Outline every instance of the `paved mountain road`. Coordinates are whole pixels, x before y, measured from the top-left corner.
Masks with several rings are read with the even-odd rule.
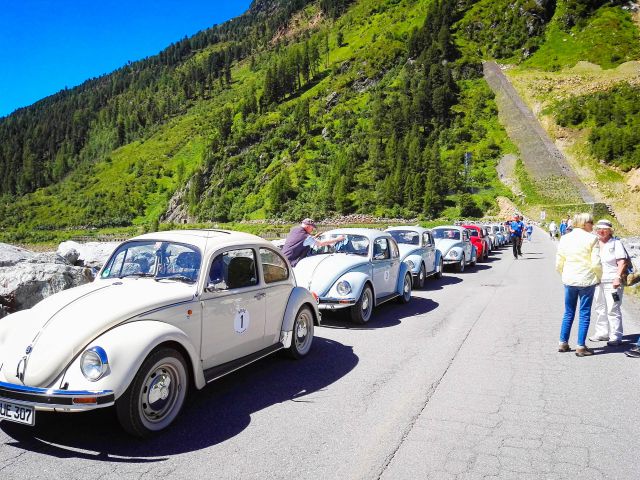
[[[489,261],[461,274],[448,273],[440,280],[432,280],[407,305],[389,304],[375,311],[371,324],[360,328],[334,317],[325,316],[326,326],[317,329],[315,347],[307,359],[298,362],[276,357],[266,359],[225,378],[192,395],[183,414],[168,432],[144,441],[129,438],[118,428],[113,411],[61,415],[38,414],[38,426],[32,430],[0,422],[0,479],[65,479],[203,478],[238,479],[293,478],[297,479],[510,478],[637,478],[637,460],[640,456],[638,361],[626,358],[619,347],[587,359],[555,352],[561,314],[562,292],[558,276],[553,271],[554,244],[538,230],[536,240],[524,246],[525,257],[515,262],[506,248]],[[627,333],[637,333],[639,325],[626,320]]]

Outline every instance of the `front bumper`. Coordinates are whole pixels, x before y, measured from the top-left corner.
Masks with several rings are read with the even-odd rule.
[[[322,310],[332,310],[345,308],[353,306],[357,301],[357,299],[349,298],[339,298],[320,297],[318,307]]]
[[[112,406],[115,401],[114,391],[109,390],[98,390],[94,391],[84,390],[79,391],[50,389],[12,384],[4,382],[0,382],[0,399],[32,406],[37,410],[83,411]]]

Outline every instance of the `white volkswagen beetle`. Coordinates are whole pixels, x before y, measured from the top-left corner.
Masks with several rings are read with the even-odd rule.
[[[283,348],[296,359],[305,356],[311,348],[314,326],[320,319],[316,300],[306,288],[297,287],[289,264],[271,243],[253,235],[219,230],[186,230],[145,234],[123,243],[116,249],[92,283],[52,295],[30,309],[16,313],[0,320],[0,419],[34,426],[37,410],[82,411],[115,405],[120,423],[131,434],[142,436],[164,429],[177,417],[191,385],[200,390],[209,382]]]
[[[426,277],[431,276],[441,279],[443,270],[443,260],[440,251],[436,249],[433,236],[430,230],[419,226],[398,226],[396,227],[390,227],[386,229],[396,241],[399,247],[401,260],[406,263],[413,276],[413,284],[414,288],[424,288]]]
[[[333,245],[312,248],[308,256],[299,261],[294,269],[299,285],[306,287],[319,297],[319,308],[334,310],[348,308],[352,322],[364,324],[369,321],[374,307],[394,298],[401,303],[410,302],[412,282],[411,274],[406,264],[400,260],[400,252],[396,243],[389,233],[373,229],[357,228],[343,228],[322,233],[321,239],[334,238],[342,235],[345,239]]]
[[[442,254],[445,265],[453,265],[457,272],[463,272],[467,264],[475,265],[477,261],[477,252],[476,247],[472,245],[470,238],[469,232],[465,227],[449,225],[447,226],[439,226],[431,229],[438,249]]]

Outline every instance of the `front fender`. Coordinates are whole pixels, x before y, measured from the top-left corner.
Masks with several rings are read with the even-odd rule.
[[[80,367],[81,354],[77,356],[65,372],[62,384],[68,383],[70,390],[96,389],[113,390],[116,400],[122,395],[131,383],[145,358],[159,345],[166,342],[174,342],[180,344],[189,356],[184,360],[191,364],[194,375],[194,382],[198,390],[206,385],[198,352],[184,332],[171,324],[150,320],[141,320],[120,325],[106,332],[91,342],[83,351],[94,346],[100,346],[106,351],[109,362],[108,373],[96,382],[92,382],[86,379],[82,373]]]
[[[284,315],[282,326],[282,333],[291,332],[293,329],[295,318],[298,312],[303,305],[308,304],[312,309],[316,325],[320,325],[320,314],[318,309],[317,302],[313,295],[306,288],[300,287],[294,287],[290,294]]]
[[[410,274],[410,272],[407,265],[403,262],[401,262],[400,268],[397,280],[396,291],[397,293],[402,294],[403,292],[403,283],[405,276],[409,271]]]
[[[409,270],[414,274],[418,274],[420,270],[421,265],[423,262],[423,258],[421,255],[413,254],[412,255],[408,255],[403,261],[404,264],[408,259],[412,261],[414,265],[414,268]]]
[[[328,297],[335,298],[346,298],[343,296],[338,294],[336,287],[337,283],[344,280],[350,283],[352,289],[351,293],[346,297],[359,299],[366,283],[368,282],[372,284],[370,275],[364,272],[358,271],[351,271],[344,274],[337,279],[331,287],[327,295]],[[376,298],[374,290],[374,298]]]

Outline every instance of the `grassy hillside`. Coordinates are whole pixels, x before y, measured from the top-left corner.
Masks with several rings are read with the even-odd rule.
[[[495,208],[494,196],[507,193],[496,177],[495,166],[507,138],[497,121],[491,93],[478,75],[477,61],[463,56],[450,41],[452,21],[461,18],[467,5],[427,0],[363,0],[355,2],[290,2],[285,21],[247,47],[231,35],[193,50],[170,69],[148,80],[143,88],[126,89],[109,102],[153,109],[154,102],[175,102],[159,121],[136,127],[131,117],[111,122],[107,113],[91,121],[80,155],[58,150],[55,160],[69,170],[58,181],[27,194],[7,193],[0,198],[0,224],[5,239],[30,237],[41,240],[59,237],[59,229],[128,227],[155,228],[166,209],[170,198],[180,189],[182,207],[191,220],[223,222],[265,218],[298,219],[303,216],[358,212],[379,215],[431,218],[435,216],[478,215]],[[228,56],[217,76],[197,77],[215,59]],[[465,173],[463,158],[468,151],[472,160]],[[29,161],[20,167],[28,173]]]

